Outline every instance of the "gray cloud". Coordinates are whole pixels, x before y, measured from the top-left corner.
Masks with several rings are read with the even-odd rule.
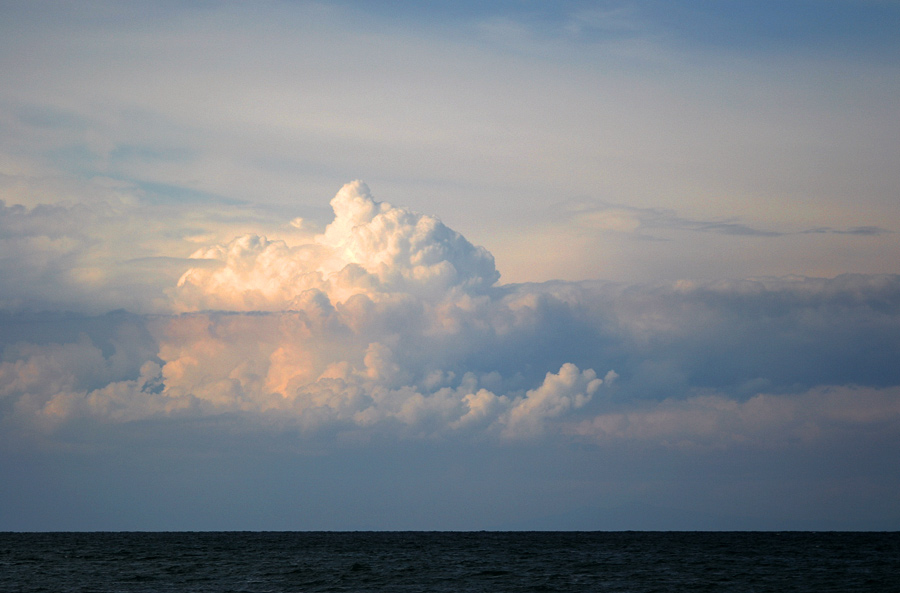
[[[790,446],[792,430],[805,430],[825,441],[842,431],[866,431],[872,422],[894,422],[899,377],[894,362],[900,350],[900,278],[857,276],[832,279],[782,279],[699,285],[625,287],[617,285],[566,283],[504,286],[465,308],[405,300],[392,303],[350,302],[331,307],[310,300],[303,309],[286,312],[212,312],[148,318],[130,315],[91,317],[42,314],[7,316],[2,320],[7,341],[0,366],[0,387],[8,414],[48,429],[88,416],[104,422],[246,414],[256,426],[295,427],[311,435],[350,430],[391,434],[404,438],[439,435],[471,438],[475,431],[511,438],[540,436],[548,426],[573,438],[635,439],[700,446]],[[617,369],[602,378],[590,368]]]
[[[844,229],[835,229],[828,227],[820,227],[803,231],[803,233],[841,234],[856,235],[877,235],[895,232],[876,226],[858,226]]]

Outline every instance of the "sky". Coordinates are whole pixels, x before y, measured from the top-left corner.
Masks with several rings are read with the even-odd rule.
[[[479,530],[483,529],[900,530],[900,262],[900,3],[888,0],[358,2],[267,1],[57,2],[0,1],[0,530]]]

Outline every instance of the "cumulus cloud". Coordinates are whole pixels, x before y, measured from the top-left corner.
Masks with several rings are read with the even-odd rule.
[[[496,346],[502,350],[514,343],[516,330],[534,325],[524,310],[530,306],[494,287],[499,277],[492,256],[434,218],[375,200],[364,183],[346,184],[331,202],[335,219],[310,242],[295,245],[250,235],[194,253],[195,258],[216,261],[220,266],[189,269],[172,294],[178,308],[189,312],[160,326],[160,355],[167,394],[189,396],[231,409],[288,410],[307,428],[335,422],[367,427],[391,423],[414,432],[456,431],[477,426],[511,437],[540,434],[545,422],[583,406],[603,382],[590,368],[582,371],[569,362],[553,368],[536,388],[521,389],[522,377],[509,372],[516,348],[503,354],[508,359],[497,365],[470,365],[471,359]]]
[[[16,343],[7,351],[2,372],[5,393],[46,423],[82,415],[118,421],[174,413],[199,414],[246,413],[262,418],[291,418],[307,431],[332,426],[394,429],[420,436],[480,429],[509,438],[536,436],[551,422],[585,406],[603,382],[593,370],[527,353],[535,344],[516,345],[526,337],[546,331],[536,310],[542,300],[496,287],[499,276],[490,253],[474,245],[435,218],[375,200],[365,185],[356,181],[343,187],[331,202],[335,219],[318,235],[296,245],[251,234],[197,251],[192,258],[199,264],[187,270],[170,292],[177,314],[143,318],[156,343],[155,353],[125,376],[108,371],[116,365],[88,337],[69,345]],[[531,366],[527,377],[516,368],[519,364]],[[76,353],[86,359],[70,359]]]
[[[558,374],[548,373],[542,385],[534,390],[529,390],[509,411],[506,418],[506,430],[509,434],[536,433],[541,430],[541,424],[544,419],[558,416],[571,409],[577,409],[585,405],[603,382],[592,369],[581,372],[574,364],[566,363],[560,370]]]
[[[292,246],[283,241],[272,241],[256,235],[244,235],[227,244],[197,251],[191,258],[221,262],[218,269],[192,268],[181,277],[174,295],[182,310],[222,309],[231,310],[273,310],[304,309],[304,300],[315,299],[314,293],[325,295],[332,304],[342,303],[359,294],[373,300],[382,300],[396,293],[438,300],[459,295],[483,293],[499,279],[492,255],[482,247],[477,247],[433,217],[374,200],[367,186],[357,181],[344,186],[331,202],[335,218],[313,242]]]
[[[72,418],[91,417],[106,421],[124,421],[172,415],[211,415],[246,412],[265,422],[292,423],[309,432],[328,427],[392,429],[402,434],[422,436],[484,430],[509,438],[538,436],[546,423],[586,404],[603,382],[592,370],[582,371],[570,363],[547,375],[540,385],[524,393],[498,394],[490,389],[504,385],[499,374],[457,373],[435,369],[417,378],[396,353],[404,344],[369,343],[354,350],[352,336],[332,342],[322,338],[301,312],[262,315],[230,314],[199,314],[159,319],[154,330],[160,337],[158,353],[142,352],[147,359],[138,367],[132,357],[116,349],[108,356],[86,336],[74,343],[40,345],[21,342],[5,350],[0,369],[0,397],[12,400],[16,417],[50,429]]]
[[[98,415],[111,420],[129,420],[144,416],[152,404],[146,396],[160,391],[155,379],[158,374],[157,344],[146,330],[144,319],[123,312],[88,319],[81,316],[52,314],[0,315],[0,326],[2,354],[0,358],[0,409],[7,411],[7,417],[51,428],[75,417],[86,415]]]
[[[152,417],[238,415],[264,424],[291,425],[310,435],[336,431],[378,431],[418,438],[481,434],[503,439],[536,438],[552,434],[593,441],[651,441],[670,446],[768,446],[815,434],[836,435],[838,425],[866,431],[872,422],[852,419],[853,410],[871,409],[893,423],[900,373],[894,363],[900,353],[900,277],[851,275],[828,279],[790,278],[624,285],[597,282],[500,285],[492,256],[432,217],[375,200],[362,182],[345,185],[332,201],[334,219],[321,233],[292,241],[248,234],[196,251],[190,267],[168,291],[172,312],[150,316],[76,317],[67,333],[35,332],[41,316],[0,318],[4,327],[0,365],[0,412],[50,429],[75,418],[120,422]]]

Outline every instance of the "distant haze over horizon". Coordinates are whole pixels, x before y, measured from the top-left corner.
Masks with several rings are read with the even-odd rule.
[[[0,10],[0,487],[0,530],[233,530],[725,529],[900,530],[900,114],[900,6],[890,2],[690,2],[670,6],[654,2],[463,3],[442,7],[412,3],[302,2],[134,4],[6,2]]]

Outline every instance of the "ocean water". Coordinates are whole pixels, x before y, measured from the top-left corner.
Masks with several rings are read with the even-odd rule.
[[[900,592],[900,533],[718,532],[179,532],[175,533],[0,533],[0,591],[31,592],[478,592],[632,592],[709,591],[760,592]]]

